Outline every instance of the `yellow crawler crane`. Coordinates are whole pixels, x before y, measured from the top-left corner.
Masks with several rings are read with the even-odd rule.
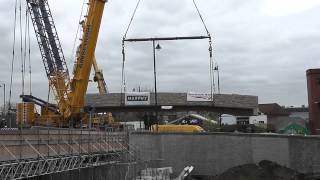
[[[102,69],[100,69],[97,63],[95,56],[93,58],[93,68],[95,72],[93,81],[97,83],[97,87],[99,91],[99,94],[103,95],[104,94],[108,93],[106,82],[105,82]],[[114,121],[112,114],[113,113],[108,113],[104,114],[93,114],[93,116],[91,116],[92,122],[91,122],[93,126],[102,126],[106,124],[113,126],[118,126],[118,124],[115,124]],[[85,21],[83,21],[79,24],[81,24],[83,32],[84,35],[85,31]],[[79,50],[77,55],[79,56]]]
[[[49,6],[48,0],[27,0],[28,8],[30,14],[44,65],[49,82],[50,88],[54,95],[57,103],[56,106],[30,95],[22,95],[23,102],[32,102],[42,107],[41,114],[39,118],[35,120],[39,125],[47,124],[63,126],[78,125],[82,122],[85,123],[87,115],[82,112],[84,104],[84,99],[86,94],[92,66],[96,65],[94,57],[99,32],[103,13],[106,0],[89,0],[86,18],[83,22],[83,32],[82,40],[79,46],[79,50],[77,54],[73,72],[73,78],[70,80],[69,73],[54,23]]]
[[[88,14],[86,16],[86,20],[84,21],[84,25],[82,41],[79,47],[79,51],[75,65],[74,70],[74,75],[71,81],[71,101],[70,108],[73,116],[78,117],[76,116],[80,114],[80,110],[84,107],[84,100],[87,90],[91,69],[93,65],[94,58],[97,41],[101,22],[105,3],[106,3],[106,0],[89,0]]]

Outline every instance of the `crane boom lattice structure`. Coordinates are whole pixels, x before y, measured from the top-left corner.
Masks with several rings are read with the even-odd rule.
[[[28,8],[30,14],[37,39],[41,54],[44,65],[49,82],[50,87],[54,94],[59,108],[60,113],[65,117],[70,116],[70,96],[69,98],[70,90],[70,81],[69,74],[66,62],[63,53],[60,42],[54,23],[49,6],[47,0],[27,0]]]
[[[50,89],[53,93],[57,103],[56,110],[53,110],[47,101],[39,101],[37,97],[22,95],[23,102],[30,102],[42,106],[41,115],[39,119],[40,125],[48,124],[58,126],[72,126],[81,124],[82,120],[86,121],[87,117],[81,110],[84,105],[84,100],[88,86],[89,79],[91,70],[93,65],[96,72],[95,79],[98,83],[100,93],[105,94],[107,91],[102,72],[98,67],[94,56],[98,38],[104,7],[106,0],[89,0],[87,12],[84,19],[81,23],[83,27],[83,33],[80,45],[79,45],[74,66],[72,80],[69,76],[68,68],[66,63],[61,45],[50,9],[48,0],[26,0],[28,8],[32,21],[45,69],[49,82]]]

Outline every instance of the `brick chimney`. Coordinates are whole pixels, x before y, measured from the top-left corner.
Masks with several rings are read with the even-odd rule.
[[[307,79],[308,94],[309,110],[310,129],[312,134],[320,134],[320,69],[310,69],[306,71]]]

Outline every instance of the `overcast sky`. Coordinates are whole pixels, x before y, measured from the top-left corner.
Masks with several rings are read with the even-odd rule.
[[[220,72],[221,89],[222,93],[233,93],[259,96],[259,103],[271,103],[276,102],[282,105],[297,106],[307,103],[306,78],[305,73],[307,69],[320,67],[320,53],[319,49],[320,35],[320,0],[248,0],[244,1],[236,0],[196,0],[214,40],[214,59],[219,64]],[[181,92],[210,92],[208,45],[208,40],[194,40],[196,41],[159,42],[162,48],[157,54],[158,86],[158,91]],[[142,0],[139,8],[127,38],[172,36],[207,35],[193,5],[191,0]],[[102,69],[110,91],[119,92],[121,83],[121,40],[137,0],[110,0],[106,5],[96,52],[97,61]],[[71,73],[73,66],[72,51],[82,4],[82,0],[49,0],[66,59]],[[140,86],[149,89],[153,89],[152,43],[135,43],[127,44],[127,51],[126,73],[128,89]],[[8,87],[10,80],[10,68],[12,53],[14,13],[14,0],[1,0],[0,5],[0,16],[1,20],[0,29],[1,34],[0,49],[0,81],[4,81]],[[41,98],[46,98],[48,90],[48,83],[40,56],[33,30],[32,28],[32,80],[33,94]],[[15,61],[13,100],[18,101],[18,97],[21,92],[21,84],[20,61],[18,56]],[[98,92],[95,83],[90,83],[88,92]],[[20,37],[17,35],[17,42],[16,53],[19,53]],[[4,98],[2,92],[0,98]]]

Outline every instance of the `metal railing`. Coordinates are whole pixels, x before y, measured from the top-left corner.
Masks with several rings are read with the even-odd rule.
[[[122,132],[111,130],[98,131],[63,129],[39,129],[19,130],[0,130],[0,179],[4,180],[29,178],[78,169],[120,163],[130,163],[135,160],[135,153],[131,151],[127,140],[127,136],[126,132]]]

